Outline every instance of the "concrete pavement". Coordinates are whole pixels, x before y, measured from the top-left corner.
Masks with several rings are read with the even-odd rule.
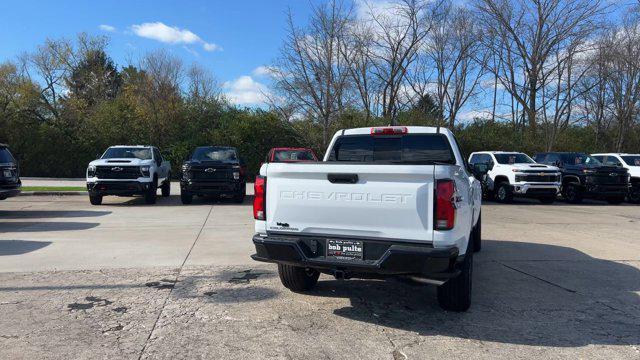
[[[637,206],[610,206],[597,203],[575,206],[561,204],[545,206],[525,202],[512,205],[489,204],[483,207],[484,248],[475,259],[473,304],[469,312],[461,314],[443,312],[437,305],[434,288],[389,281],[354,280],[338,281],[323,275],[318,287],[309,294],[293,294],[281,286],[274,265],[251,262],[253,224],[249,199],[242,205],[197,201],[191,206],[181,206],[178,196],[160,199],[157,205],[144,205],[141,199],[107,198],[104,206],[94,207],[84,197],[31,197],[15,198],[0,202],[0,358],[90,359],[103,358],[147,359],[346,358],[400,359],[409,358],[534,358],[573,359],[583,358],[640,359],[640,212]]]

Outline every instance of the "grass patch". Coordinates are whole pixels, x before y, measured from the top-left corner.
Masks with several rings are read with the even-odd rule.
[[[86,187],[78,186],[23,186],[22,191],[45,192],[49,191],[52,192],[63,192],[67,191],[71,192],[82,191],[87,191]]]

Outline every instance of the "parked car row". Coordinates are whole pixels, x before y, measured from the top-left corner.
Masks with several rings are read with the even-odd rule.
[[[509,202],[516,196],[536,198],[545,203],[553,203],[559,193],[568,203],[579,203],[585,198],[590,198],[604,200],[612,204],[622,203],[626,199],[634,204],[640,201],[640,155],[622,154],[599,154],[589,155],[584,153],[564,152],[537,153],[533,159],[526,154],[515,152],[484,151],[472,153],[469,159],[470,164],[482,163],[487,165],[489,171],[483,182],[483,188],[487,197],[502,202]]]
[[[303,292],[312,289],[323,272],[338,279],[399,277],[437,285],[437,299],[443,310],[466,311],[471,303],[473,254],[482,248],[482,195],[506,202],[517,196],[537,198],[544,203],[553,203],[559,192],[568,202],[578,202],[584,197],[600,198],[616,204],[626,199],[636,202],[639,196],[640,155],[620,154],[539,153],[532,158],[523,153],[491,151],[476,152],[465,158],[453,133],[445,128],[420,127],[376,127],[341,130],[334,135],[321,162],[309,148],[274,148],[267,154],[254,183],[253,211],[255,234],[252,238],[255,248],[254,261],[277,263],[281,283],[292,291]],[[159,187],[163,196],[170,196],[171,167],[157,147],[145,145],[118,145],[109,148],[87,167],[87,188],[92,205],[100,205],[105,195],[143,196],[147,203],[155,203]],[[247,168],[236,148],[222,146],[196,147],[183,162],[179,176],[182,203],[190,204],[196,196],[225,196],[242,203],[246,195]],[[0,144],[1,198],[19,192],[20,183],[17,163],[6,146]]]
[[[160,188],[162,196],[171,196],[171,165],[156,147],[147,145],[118,145],[110,147],[96,160],[90,162],[86,172],[87,187],[91,204],[100,206],[104,196],[112,195],[121,196],[143,196],[146,203],[151,204],[156,202],[158,188]],[[194,196],[206,196],[227,197],[238,203],[242,203],[246,195],[247,169],[236,148],[220,146],[202,146],[194,149],[185,160],[181,167],[180,180],[181,200],[183,204],[191,204]],[[314,162],[318,159],[312,150],[304,148],[274,148],[266,155],[265,163],[288,162]]]

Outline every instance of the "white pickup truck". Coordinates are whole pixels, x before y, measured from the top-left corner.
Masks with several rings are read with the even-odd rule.
[[[499,202],[507,203],[511,202],[514,196],[521,197],[535,198],[544,204],[550,204],[555,201],[560,190],[561,182],[561,174],[558,167],[537,163],[526,154],[518,152],[488,151],[475,152],[470,155],[469,162],[472,166],[479,163],[486,164],[489,170],[485,180],[485,188],[489,195]]]
[[[253,260],[277,263],[282,284],[293,291],[307,291],[317,283],[320,272],[332,275],[338,278],[400,276],[438,285],[438,302],[445,310],[464,311],[470,306],[473,262],[473,252],[481,249],[481,184],[474,176],[483,176],[487,169],[482,163],[474,169],[469,168],[452,133],[444,128],[418,127],[386,127],[342,130],[334,135],[322,163],[271,163],[262,165],[255,182],[254,213],[256,234],[252,237],[257,252],[252,256]]]
[[[162,196],[166,197],[170,196],[171,167],[169,161],[165,161],[158,148],[152,146],[140,145],[133,146],[120,145],[109,147],[100,158],[89,163],[86,174],[87,188],[92,205],[100,205],[104,195],[130,196],[142,195],[148,205],[156,202],[158,186],[161,188]]]

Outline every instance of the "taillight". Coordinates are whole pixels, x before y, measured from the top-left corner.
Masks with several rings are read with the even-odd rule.
[[[434,214],[435,212],[434,221],[434,230],[449,230],[454,227],[456,207],[455,206],[455,185],[453,180],[447,179],[445,180],[438,180],[436,183],[436,196]]]
[[[254,184],[254,192],[253,211],[254,219],[259,220],[266,220],[266,177],[260,176],[256,176]]]
[[[409,133],[407,127],[373,127],[375,128],[371,128],[371,135],[401,135]]]

